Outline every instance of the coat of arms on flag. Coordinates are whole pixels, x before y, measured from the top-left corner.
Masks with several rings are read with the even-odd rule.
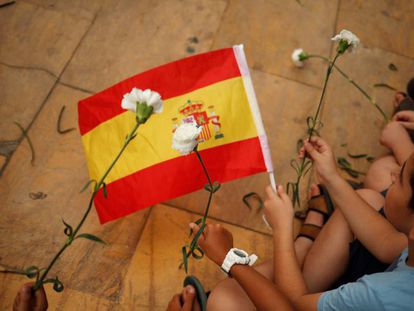
[[[209,104],[207,112],[205,105],[202,100],[196,101],[187,100],[183,106],[179,108],[179,111],[181,119],[181,123],[195,123],[199,126],[202,127],[202,131],[199,137],[199,142],[203,142],[208,140],[213,137],[213,139],[219,139],[224,137],[224,135],[221,131],[221,124],[219,121],[220,117],[214,111],[214,106]],[[172,119],[173,123],[173,133],[180,123],[178,118],[176,117]]]
[[[132,141],[105,180],[108,197],[104,197],[102,188],[95,197],[95,204],[101,223],[106,222],[160,202],[203,188],[205,182],[205,178],[194,154],[183,156],[171,148],[172,134],[181,123],[194,122],[202,127],[198,149],[208,167],[212,179],[223,182],[261,172],[273,170],[267,141],[242,45],[228,48],[193,56],[152,69],[132,77],[79,102],[78,106],[79,124],[91,179],[98,179],[121,147],[126,134],[135,122],[135,116],[122,109],[120,105],[123,95],[135,87],[141,89],[149,88],[160,93],[164,103],[163,113],[152,116],[150,120],[139,128],[137,137]]]

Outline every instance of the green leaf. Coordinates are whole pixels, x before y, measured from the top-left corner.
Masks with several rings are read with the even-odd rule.
[[[260,195],[255,192],[251,192],[243,196],[242,200],[245,205],[250,209],[254,208],[253,207],[253,205],[249,202],[252,200],[258,202],[258,208],[259,210],[263,208],[263,201],[260,196]]]
[[[398,91],[397,90],[396,88],[385,83],[378,83],[373,85],[375,86],[373,87],[382,87],[387,88],[394,91]]]
[[[286,193],[289,195],[292,187],[293,190],[294,186],[294,183],[292,182],[287,182],[286,187]]]
[[[64,233],[65,235],[69,237],[70,236],[72,235],[73,231],[73,230],[72,226],[66,223],[63,219],[62,217],[62,221],[65,226]]]
[[[347,143],[343,143],[339,146],[343,147],[347,147],[348,144]]]
[[[352,154],[348,152],[348,156],[351,158],[357,159],[360,158],[365,158],[369,155],[365,154]]]
[[[52,278],[44,280],[42,283],[43,284],[49,283],[53,283],[53,289],[57,292],[62,292],[64,288],[63,283],[56,277],[57,278]]]
[[[83,233],[78,235],[77,234],[76,239],[79,238],[83,238],[96,242],[101,243],[106,245],[107,243],[98,237],[94,235],[87,233]]]
[[[354,178],[358,178],[360,174],[361,175],[365,175],[365,173],[358,171],[353,169],[351,165],[345,158],[339,157],[337,159],[338,164],[340,169],[344,170],[348,175]]]
[[[351,168],[351,165],[348,160],[342,157],[338,157],[337,160],[338,164],[342,167],[349,168]]]
[[[203,258],[204,256],[204,252],[199,246],[195,246],[195,247],[192,252],[192,257],[198,260]]]
[[[213,184],[212,194],[213,193],[214,193],[218,191],[220,189],[221,185],[219,182],[215,181]]]
[[[70,132],[74,130],[75,130],[75,128],[71,128],[65,129],[66,130],[61,129],[61,122],[64,110],[65,110],[66,106],[64,104],[61,109],[58,117],[57,126],[57,132],[60,134],[65,134]]]
[[[103,194],[106,199],[107,197],[107,189],[105,181],[103,184]]]
[[[306,120],[308,129],[310,130],[312,128],[316,125],[313,117],[312,116],[308,116]]]
[[[212,189],[210,184],[205,184],[204,187],[205,190],[209,192],[212,192]]]
[[[202,219],[200,218],[198,219],[194,222],[194,223],[198,225],[200,225],[202,221]],[[193,230],[191,227],[190,230],[189,237],[193,234]]]
[[[388,65],[388,68],[392,71],[398,71],[398,69],[395,64],[391,63]]]
[[[366,158],[367,161],[371,163],[375,161],[375,157],[369,156]]]
[[[91,180],[89,180],[83,187],[80,191],[80,193],[84,192],[92,183],[95,183],[95,187],[97,183],[97,181],[93,179]]]
[[[295,170],[297,175],[301,174],[300,173],[300,170],[299,165],[296,159],[292,159],[290,162],[290,166]]]
[[[183,262],[184,270],[187,275],[188,272],[188,258],[186,248],[184,245],[182,248],[183,260]]]
[[[37,276],[39,272],[39,268],[36,266],[29,266],[29,267],[25,269],[25,273],[28,278],[33,278]]]
[[[197,244],[199,238],[203,232],[204,229],[206,225],[206,223],[202,223],[202,224],[197,232],[194,237],[190,244],[190,252],[194,249]]]
[[[360,175],[351,169],[344,169],[345,172],[350,176],[354,178],[358,178],[359,176]]]
[[[305,166],[306,170],[305,168],[304,171],[302,175],[302,176],[306,176],[308,172],[312,169],[312,165],[311,165],[307,168],[306,169],[306,164]],[[310,160],[309,163],[312,163]]]

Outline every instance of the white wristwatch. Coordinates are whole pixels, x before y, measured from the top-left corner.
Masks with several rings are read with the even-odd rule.
[[[243,250],[235,248],[231,248],[227,254],[225,258],[221,267],[222,271],[229,275],[230,268],[235,264],[247,265],[251,266],[255,263],[258,258],[255,254],[249,255],[248,254],[248,253]]]

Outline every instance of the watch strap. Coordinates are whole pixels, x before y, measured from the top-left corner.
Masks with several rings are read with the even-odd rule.
[[[221,270],[227,274],[229,274],[231,267],[235,264],[247,265],[251,266],[256,262],[258,258],[255,254],[249,255],[244,251],[236,248],[231,248],[233,249],[230,249],[225,258],[222,265],[221,266]],[[243,252],[246,256],[244,257],[239,257],[235,255],[234,251]]]

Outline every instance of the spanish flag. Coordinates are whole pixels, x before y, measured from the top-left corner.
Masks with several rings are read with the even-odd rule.
[[[198,149],[213,181],[225,182],[261,172],[273,171],[268,144],[242,45],[239,45],[186,58],[143,72],[117,84],[78,103],[79,126],[86,155],[90,179],[99,180],[119,151],[125,141],[125,137],[135,125],[135,115],[121,108],[121,102],[124,94],[130,92],[132,88],[151,89],[161,94],[164,104],[163,113],[153,114],[147,122],[139,127],[137,136],[128,146],[105,180],[107,193],[106,199],[101,188],[95,196],[95,204],[101,223],[113,220],[163,201],[189,193],[202,188],[207,181],[201,166],[194,153],[184,157],[171,147],[174,130],[183,122],[193,120],[202,128]]]

